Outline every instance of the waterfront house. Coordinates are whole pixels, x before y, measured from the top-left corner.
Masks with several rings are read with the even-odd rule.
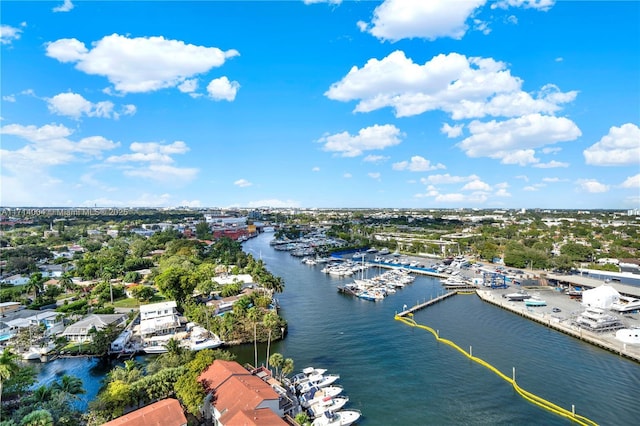
[[[168,398],[151,404],[144,407],[128,413],[115,419],[103,424],[103,426],[156,426],[160,425],[165,426],[187,426],[188,423],[179,401],[173,398]]]
[[[177,308],[177,303],[174,301],[167,301],[158,303],[143,305],[140,306],[140,335],[144,338],[160,335],[173,334],[181,325],[181,320]]]
[[[283,419],[284,413],[283,405],[288,402],[265,381],[251,373],[235,361],[215,360],[197,379],[203,385],[207,394],[202,411],[204,418],[215,426],[225,426],[238,424],[249,425],[288,425]]]
[[[93,332],[96,330],[102,330],[113,323],[118,327],[125,327],[127,319],[127,314],[91,314],[79,321],[68,326],[61,335],[71,342],[80,343],[93,342]]]

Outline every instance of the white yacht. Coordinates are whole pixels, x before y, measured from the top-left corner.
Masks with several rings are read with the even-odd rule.
[[[354,423],[359,420],[361,416],[361,412],[358,410],[351,409],[349,410],[341,410],[336,412],[326,411],[322,416],[317,418],[312,422],[312,426],[348,426]]]
[[[590,307],[578,316],[575,323],[584,328],[594,331],[609,331],[623,328],[622,322],[615,316],[607,314],[602,308]]]
[[[631,312],[640,310],[640,299],[623,296],[620,296],[618,301],[613,303],[610,307],[611,310],[618,312]]]
[[[349,396],[337,396],[333,397],[324,398],[316,403],[310,405],[309,410],[310,415],[315,419],[323,415],[327,411],[335,412],[343,408],[349,400]]]

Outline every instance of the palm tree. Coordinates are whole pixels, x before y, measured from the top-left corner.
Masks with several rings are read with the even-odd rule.
[[[4,349],[4,350],[0,355],[0,421],[1,419],[1,401],[2,394],[3,384],[17,373],[20,369],[18,362],[19,356],[8,349]]]
[[[182,354],[184,350],[180,343],[177,339],[172,338],[166,343],[167,353],[169,355],[173,355],[178,356]]]
[[[33,291],[34,297],[34,302],[38,294],[42,288],[43,276],[42,278],[42,273],[38,272],[31,275],[29,281],[25,285],[25,289],[27,293]]]
[[[282,377],[286,376],[294,371],[294,360],[291,358],[287,358],[283,361],[282,366],[281,373]]]
[[[75,284],[73,283],[71,274],[67,272],[66,272],[61,275],[59,282],[58,282],[61,287],[67,291],[75,288]]]
[[[247,318],[253,322],[254,330],[254,366],[257,367],[258,362],[257,357],[258,359],[257,350],[257,323],[260,317],[261,311],[255,306],[250,308],[247,312]]]
[[[102,272],[101,277],[102,278],[104,283],[109,285],[110,293],[110,299],[112,306],[113,304],[113,290],[111,280],[113,277],[113,275],[112,271],[108,268],[104,268],[106,269]]]
[[[81,379],[77,377],[71,376],[65,374],[61,377],[60,381],[57,381],[52,384],[52,389],[58,391],[64,392],[77,398],[77,395],[87,393],[83,387],[83,383]]]
[[[284,359],[283,355],[279,353],[273,353],[269,358],[269,362],[275,369],[275,375],[277,378],[279,369],[283,365]]]
[[[32,394],[32,398],[35,402],[39,403],[43,403],[51,400],[53,394],[52,387],[44,386],[46,385],[42,385],[35,389]]]
[[[267,370],[269,367],[269,357],[271,337],[273,328],[278,325],[278,316],[273,312],[268,312],[263,318],[263,324],[268,330],[268,343],[267,347],[266,366]]]

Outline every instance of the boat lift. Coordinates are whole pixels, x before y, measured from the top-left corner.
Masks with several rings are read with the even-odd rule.
[[[507,279],[505,275],[494,272],[484,271],[483,274],[483,279],[484,285],[492,288],[493,289],[504,289],[508,288]]]

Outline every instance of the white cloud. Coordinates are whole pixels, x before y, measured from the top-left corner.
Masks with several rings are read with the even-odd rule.
[[[352,174],[347,172],[348,173],[344,173],[343,176],[344,178],[348,179],[352,178]]]
[[[207,88],[207,92],[212,99],[217,100],[222,100],[233,101],[240,87],[239,83],[235,81],[230,82],[226,76],[224,76],[213,80],[208,84]]]
[[[475,180],[469,182],[463,186],[462,190],[467,191],[491,191],[491,186],[484,182],[479,179],[473,179]]]
[[[425,184],[451,184],[458,183],[467,182],[479,179],[478,175],[460,176],[453,176],[449,174],[441,174],[437,175],[431,175],[425,178],[421,178],[421,182]]]
[[[520,7],[530,9],[537,9],[542,11],[546,11],[550,9],[555,4],[555,0],[500,0],[493,3],[492,2],[491,9],[499,8],[506,9],[510,7]]]
[[[235,185],[239,187],[247,187],[252,186],[252,183],[248,181],[245,179],[239,179],[234,182],[234,186]]]
[[[78,119],[84,115],[91,117],[112,118],[117,119],[122,115],[134,115],[137,108],[133,105],[124,105],[121,112],[114,111],[115,105],[110,101],[103,101],[96,103],[92,103],[79,94],[69,92],[59,94],[47,99],[48,107],[49,111],[55,114],[69,117],[74,119]]]
[[[505,63],[489,58],[469,57],[456,53],[440,54],[421,65],[406,57],[403,51],[397,50],[380,60],[372,58],[361,68],[355,66],[339,81],[332,84],[325,94],[329,99],[345,102],[358,100],[354,112],[369,112],[387,107],[393,108],[397,117],[417,115],[428,111],[441,110],[450,114],[453,119],[480,118],[488,115],[498,117],[512,117],[537,113],[552,114],[560,110],[563,103],[571,102],[578,94],[574,91],[563,93],[555,85],[546,85],[533,95],[522,91],[522,80],[511,75]]]
[[[198,80],[196,79],[186,79],[181,83],[177,86],[180,91],[184,93],[191,93],[195,92],[198,86]]]
[[[562,149],[559,147],[546,147],[542,149],[541,152],[545,154],[550,154],[560,152]]]
[[[631,188],[640,189],[640,174],[636,174],[638,175],[628,177],[621,185],[624,188]]]
[[[608,134],[604,136],[596,143],[583,151],[585,158],[586,164],[601,166],[627,166],[640,164],[640,128],[635,124],[631,123],[627,123],[619,127],[611,127]]]
[[[363,159],[364,162],[379,163],[387,161],[391,157],[379,155],[376,155],[371,154],[366,156]]]
[[[51,10],[54,12],[66,12],[71,11],[74,7],[74,6],[71,0],[64,0],[63,4],[55,7]]]
[[[46,44],[46,55],[62,62],[74,62],[78,70],[91,75],[105,76],[118,92],[127,93],[141,93],[179,86],[186,80],[207,72],[213,68],[222,66],[226,60],[239,54],[236,50],[223,51],[217,48],[187,44],[182,41],[165,39],[164,37],[146,37],[130,38],[113,33],[92,44],[90,51],[83,43],[76,39],[60,39]]]
[[[350,135],[347,131],[340,133],[323,137],[317,142],[324,143],[323,150],[327,151],[340,153],[344,157],[355,157],[361,155],[363,151],[372,150],[381,150],[391,146],[400,144],[403,135],[398,128],[393,125],[375,125],[365,128],[360,129],[357,135]]]
[[[368,176],[369,177],[375,180],[380,180],[381,176],[382,175],[378,172],[371,172],[367,174]]]
[[[72,130],[62,125],[51,124],[40,127],[13,124],[0,127],[0,134],[17,136],[28,141],[26,145],[16,150],[10,150],[0,149],[3,169],[8,169],[18,173],[28,173],[38,168],[61,165],[93,158],[101,158],[103,152],[116,148],[119,144],[100,136],[92,136],[81,139],[75,142],[67,138],[72,134]]]
[[[175,141],[170,144],[162,144],[154,142],[143,143],[139,142],[135,142],[130,145],[130,149],[133,153],[113,156],[106,159],[106,163],[113,164],[123,164],[122,168],[125,175],[131,177],[140,177],[168,184],[184,184],[193,180],[200,170],[196,168],[184,168],[173,166],[174,160],[171,155],[184,154],[190,150],[184,141]],[[142,163],[142,165],[131,166],[126,163]]]
[[[13,27],[8,25],[0,25],[0,44],[10,44],[14,41],[19,39],[21,35],[22,31],[20,28]]]
[[[312,172],[319,172],[321,170],[320,167],[315,166],[315,167],[312,168]]]
[[[12,102],[12,103],[16,102],[16,98],[15,95],[4,95],[3,97],[2,95],[2,100],[8,102]]]
[[[440,169],[447,169],[444,165],[440,163],[436,164],[431,164],[430,160],[424,158],[420,156],[414,156],[408,161],[404,161],[392,164],[392,169],[400,171],[404,170],[408,170],[414,172],[419,172],[430,171]]]
[[[486,157],[500,159],[506,164],[518,164],[522,165],[540,162],[534,156],[534,149],[550,144],[574,140],[580,136],[581,132],[574,122],[564,117],[546,116],[538,114],[529,115],[503,121],[482,122],[475,120],[468,125],[471,136],[461,141],[458,145],[468,157]]]
[[[533,167],[540,168],[557,168],[561,167],[565,168],[569,167],[569,163],[552,160],[553,161],[551,161],[547,163],[538,163],[533,165]]]
[[[464,125],[462,124],[450,125],[447,123],[443,123],[443,124],[440,130],[442,134],[446,134],[448,138],[455,138],[461,136],[463,132]]]
[[[494,194],[494,196],[499,197],[510,197],[513,195],[504,188],[499,188]]]
[[[74,131],[62,125],[52,124],[39,127],[13,124],[0,127],[0,132],[6,142],[8,136],[13,136],[27,141],[22,146],[14,150],[0,149],[0,157],[2,161],[2,167],[0,181],[3,205],[30,205],[34,206],[53,205],[63,205],[71,187],[65,186],[61,180],[49,174],[51,169],[57,166],[65,166],[76,163],[85,163],[102,158],[104,152],[115,148],[120,145],[101,136],[89,136],[76,141],[69,139]],[[10,145],[5,142],[4,146]]]
[[[526,182],[529,182],[529,177],[525,175],[519,175],[514,178],[519,179],[520,179]]]
[[[586,192],[591,193],[601,193],[609,191],[609,186],[601,183],[594,179],[579,179],[576,183],[580,189]]]
[[[461,39],[468,29],[466,22],[476,9],[484,5],[487,0],[467,0],[463,1],[441,0],[386,0],[374,10],[372,19],[369,24],[359,23],[360,30],[368,32],[379,39],[394,42],[406,38],[421,38],[432,40],[442,37]]]

